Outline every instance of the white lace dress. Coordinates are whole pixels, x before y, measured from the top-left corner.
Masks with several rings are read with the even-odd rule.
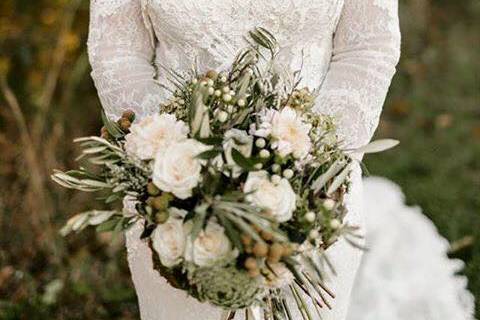
[[[158,104],[167,96],[158,84],[167,82],[162,68],[171,68],[180,71],[189,70],[195,60],[201,70],[220,69],[229,65],[239,49],[245,46],[244,35],[258,25],[266,28],[276,35],[281,46],[281,60],[295,71],[303,64],[303,85],[320,88],[317,108],[322,112],[334,115],[339,119],[339,128],[349,146],[361,146],[369,141],[377,125],[382,105],[399,57],[400,37],[396,0],[92,0],[90,33],[88,45],[93,77],[103,106],[109,118],[118,118],[124,109],[133,109],[140,117],[157,111]],[[218,320],[222,311],[199,303],[182,292],[169,287],[152,268],[151,253],[148,248],[139,238],[139,228],[133,228],[127,235],[128,258],[143,320],[184,320],[189,319]],[[330,257],[339,273],[329,281],[337,296],[333,310],[324,312],[322,318],[326,320],[343,320],[346,316],[355,275],[362,256],[361,252],[341,241],[330,249]],[[348,198],[350,223],[363,226],[361,168],[355,168],[352,191]]]

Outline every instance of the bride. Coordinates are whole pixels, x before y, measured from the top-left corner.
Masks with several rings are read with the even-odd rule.
[[[333,115],[339,120],[339,129],[349,147],[358,147],[367,143],[373,135],[389,85],[399,58],[400,36],[396,0],[152,0],[92,0],[90,32],[88,45],[93,77],[105,112],[110,118],[118,118],[124,109],[133,109],[139,117],[154,113],[167,94],[158,83],[168,83],[162,68],[188,71],[195,60],[201,72],[214,68],[220,70],[230,64],[237,51],[245,45],[243,36],[260,25],[272,32],[277,38],[281,47],[280,61],[295,70],[302,68],[302,79],[305,86],[320,88],[317,107],[319,111]],[[199,302],[172,288],[153,270],[150,249],[139,239],[140,228],[133,227],[127,235],[128,259],[139,301],[142,320],[220,319],[223,311]],[[323,312],[322,320],[346,320],[355,278],[363,253],[341,241],[330,249],[330,258],[337,272],[328,279],[330,287],[337,296],[332,310]],[[354,171],[352,189],[348,199],[349,213],[346,220],[365,229],[364,194],[362,190],[361,171],[359,165]],[[368,300],[369,284],[358,284],[362,297],[354,298],[354,302],[365,300],[366,304],[354,305],[355,315],[350,312],[349,319],[365,319],[358,314],[369,314],[371,319],[466,319],[468,306],[463,308],[464,318],[435,318],[426,313],[411,317],[394,318],[393,309],[390,318],[375,316],[373,311],[379,302]],[[378,272],[379,265],[395,268],[395,264],[387,258],[364,273]],[[375,197],[389,190],[377,188]],[[370,207],[376,201],[371,194],[368,200]],[[438,243],[434,232],[428,235]],[[378,291],[382,285],[377,283],[373,288]],[[400,301],[399,306],[410,308]],[[406,209],[400,202],[397,207]]]

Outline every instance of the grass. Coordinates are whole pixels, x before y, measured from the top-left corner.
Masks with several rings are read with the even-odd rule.
[[[99,236],[91,232],[63,239],[58,235],[58,231],[69,215],[89,208],[95,197],[64,190],[52,184],[49,179],[52,168],[74,167],[73,160],[78,151],[71,143],[73,137],[98,133],[100,105],[90,78],[85,45],[88,20],[88,1],[37,0],[33,6],[31,0],[5,0],[0,3],[0,266],[0,320],[30,319],[138,319],[138,311],[121,238],[114,241],[107,235]],[[470,288],[476,297],[480,296],[480,162],[480,72],[479,27],[480,3],[476,0],[450,1],[404,0],[401,7],[403,38],[403,56],[390,92],[377,136],[401,139],[401,146],[393,151],[369,157],[367,163],[372,174],[386,176],[402,186],[409,204],[419,205],[444,236],[452,242],[452,257],[464,259]]]
[[[406,6],[402,7],[403,56],[398,73],[394,81],[377,134],[380,137],[394,137],[401,140],[401,145],[395,150],[368,159],[367,164],[372,174],[386,176],[399,184],[403,189],[409,204],[420,206],[425,214],[435,223],[440,233],[452,243],[451,257],[462,258],[466,263],[465,273],[469,279],[469,287],[476,297],[480,296],[480,220],[480,68],[479,34],[472,31],[480,25],[473,20],[474,15],[480,13],[480,4],[468,1],[451,3],[439,1],[436,6],[423,7],[418,3],[416,9]],[[476,50],[472,50],[472,43],[478,44]]]

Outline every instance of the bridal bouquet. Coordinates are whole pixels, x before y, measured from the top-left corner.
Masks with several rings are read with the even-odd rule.
[[[314,111],[315,92],[307,88],[299,88],[299,72],[290,74],[276,64],[277,46],[274,37],[262,28],[250,33],[250,46],[239,53],[229,70],[202,74],[194,70],[185,76],[170,70],[173,85],[171,99],[159,107],[159,113],[136,120],[134,112],[126,111],[116,123],[103,116],[104,125],[101,136],[86,137],[75,140],[83,147],[81,158],[86,158],[92,166],[66,172],[56,171],[52,178],[64,187],[90,192],[103,191],[105,204],[116,209],[115,202],[123,202],[122,209],[96,210],[85,212],[71,218],[62,230],[63,235],[81,230],[88,226],[97,226],[98,231],[122,231],[137,223],[143,227],[142,237],[152,249],[155,269],[175,287],[184,290],[200,301],[223,307],[226,311],[226,319],[231,319],[237,310],[247,308],[247,314],[253,317],[260,310],[270,319],[293,319],[287,296],[292,297],[304,319],[313,319],[313,311],[330,306],[329,300],[335,296],[323,283],[324,268],[331,267],[323,253],[341,237],[357,247],[357,227],[343,222],[347,213],[344,198],[349,188],[349,177],[353,163],[352,152],[380,152],[396,143],[391,140],[377,141],[358,150],[344,150],[335,128],[335,118]]]

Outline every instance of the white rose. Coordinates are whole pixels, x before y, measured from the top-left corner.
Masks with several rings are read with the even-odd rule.
[[[125,136],[125,148],[128,154],[133,155],[143,160],[153,159],[158,152],[163,150],[170,145],[186,139],[189,130],[186,124],[182,121],[177,120],[175,116],[170,114],[153,114],[155,115],[145,117],[138,122],[134,122],[130,129],[130,133]]]
[[[302,119],[301,115],[295,110],[286,106],[285,108],[280,111],[275,112],[271,120],[272,127],[271,134],[275,142],[275,146],[280,156],[284,157],[290,154],[294,154],[298,158],[304,158],[309,153],[312,144],[309,135],[311,129],[311,125],[305,123]]]
[[[265,109],[261,111],[258,114],[260,118],[260,123],[259,125],[255,124],[251,124],[249,132],[252,135],[265,138],[269,136],[270,136],[272,129],[272,121],[274,114],[278,111],[271,109]]]
[[[279,222],[284,222],[291,219],[296,206],[296,195],[287,179],[283,178],[276,184],[271,182],[266,171],[258,171],[254,172],[250,172],[244,186],[244,193],[249,193],[248,200],[252,203],[261,208],[269,210],[274,218]]]
[[[154,160],[153,177],[153,182],[157,187],[163,191],[173,193],[177,198],[186,199],[192,195],[192,189],[197,186],[201,179],[202,160],[195,157],[210,148],[193,139],[189,139],[184,141],[172,144],[165,149],[158,152]]]
[[[224,139],[223,146],[225,157],[227,164],[231,170],[233,178],[237,178],[242,172],[242,168],[237,165],[232,156],[232,149],[236,149],[238,151],[247,158],[251,156],[253,144],[253,137],[249,135],[246,131],[235,129],[231,129],[226,132]]]
[[[165,223],[158,225],[152,234],[152,244],[159,257],[161,263],[166,267],[170,268],[180,263],[185,251],[186,241],[186,235],[185,228],[183,224],[183,219],[187,213],[186,211],[175,208],[169,208],[170,217]]]
[[[185,260],[192,262],[196,265],[202,267],[215,265],[218,262],[229,258],[234,259],[238,253],[237,250],[233,249],[231,242],[225,234],[223,227],[214,221],[210,220],[207,224],[206,228],[200,232],[196,239],[192,242],[191,237],[188,238],[185,253]]]

